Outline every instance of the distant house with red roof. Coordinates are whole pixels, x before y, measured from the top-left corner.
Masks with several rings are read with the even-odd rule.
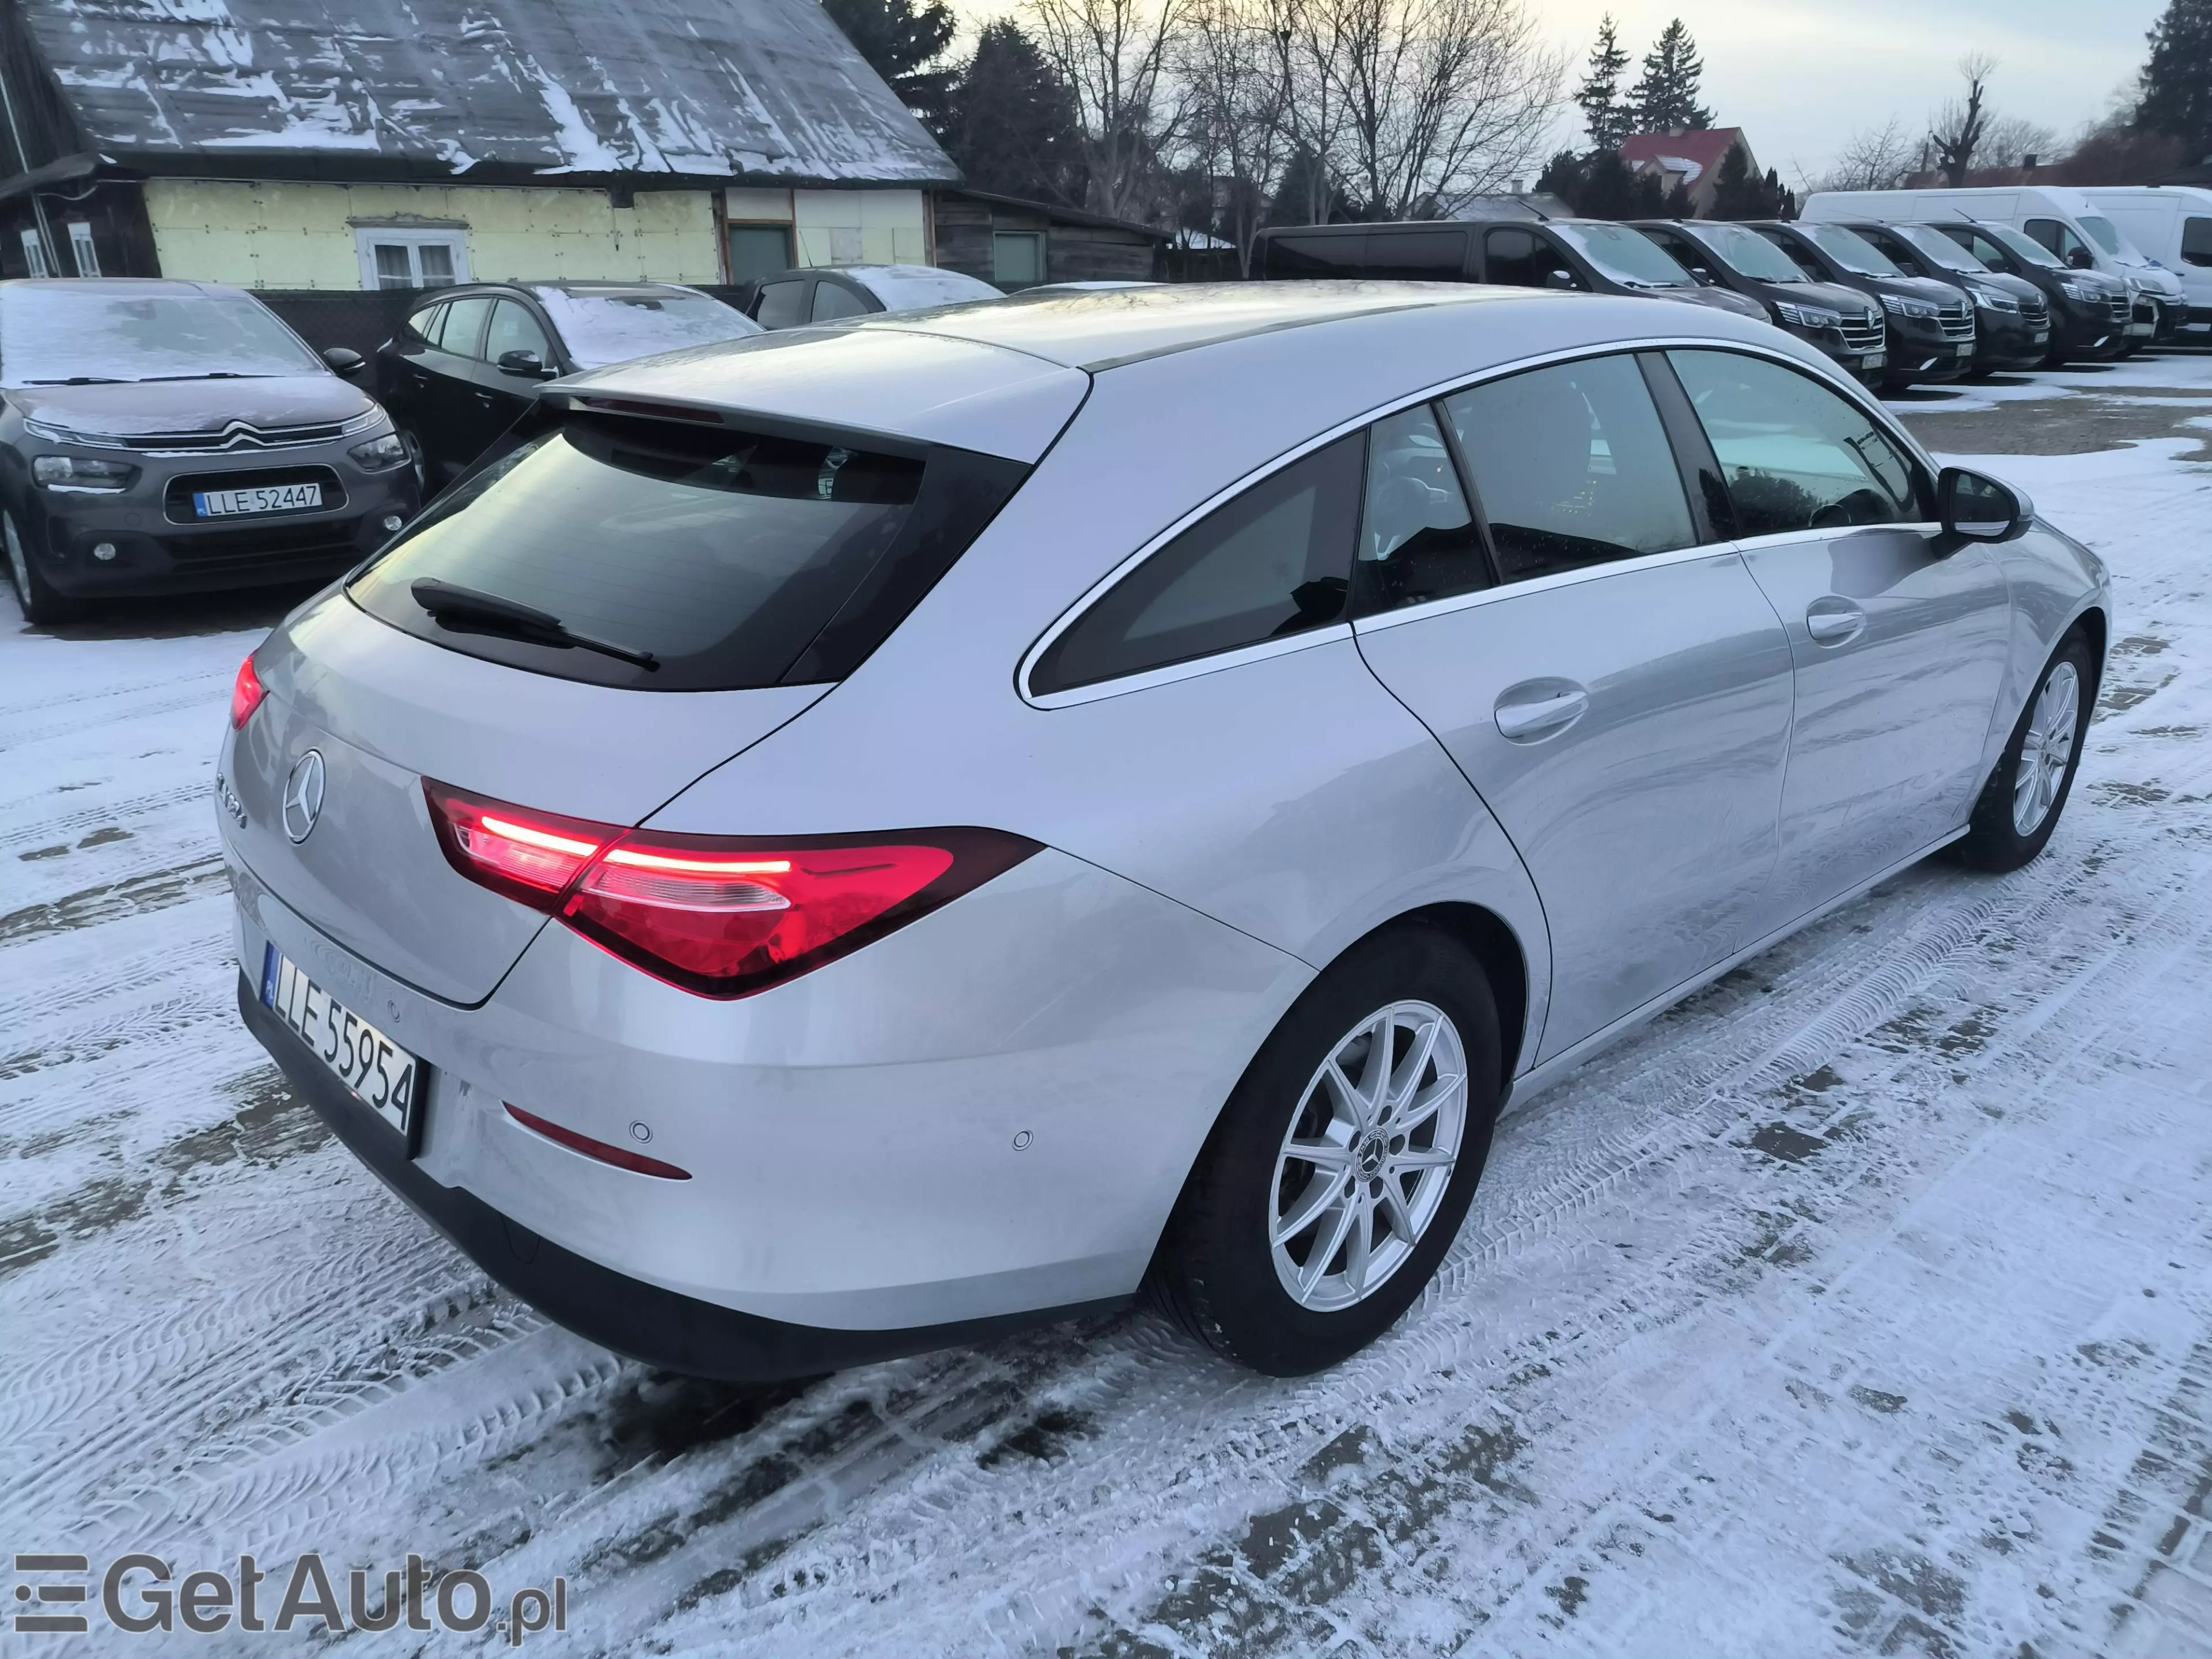
[[[1632,136],[1620,147],[1620,158],[1632,175],[1650,173],[1659,177],[1663,189],[1670,192],[1678,184],[1684,187],[1698,216],[1710,216],[1721,167],[1731,149],[1742,148],[1748,176],[1758,177],[1761,173],[1741,128],[1733,126]]]

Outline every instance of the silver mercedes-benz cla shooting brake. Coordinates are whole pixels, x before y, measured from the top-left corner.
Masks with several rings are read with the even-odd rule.
[[[573,376],[392,546],[288,618],[241,668],[216,789],[237,904],[242,1016],[352,1151],[501,1283],[581,1334],[679,1371],[761,1379],[887,1357],[1152,1295],[1198,1336],[1258,1369],[1292,1375],[1335,1362],[1386,1329],[1420,1293],[1462,1223],[1499,1114],[1637,1023],[1899,867],[1952,843],[1967,866],[2012,869],[2041,851],[2063,807],[2105,658],[2108,586],[2099,562],[2000,483],[1935,465],[1815,349],[1754,321],[1629,298],[1376,283],[1144,289],[948,309],[763,336]]]

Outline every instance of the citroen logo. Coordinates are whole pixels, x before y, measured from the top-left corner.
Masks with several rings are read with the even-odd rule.
[[[324,800],[325,774],[325,760],[318,750],[310,749],[296,761],[287,780],[282,804],[282,819],[287,836],[295,843],[303,842],[313,831],[318,821]]]

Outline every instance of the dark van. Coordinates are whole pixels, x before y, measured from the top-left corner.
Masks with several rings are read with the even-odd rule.
[[[1255,275],[1270,280],[1327,277],[1465,282],[1644,296],[1700,304],[1766,321],[1766,307],[1726,289],[1704,287],[1647,238],[1611,222],[1567,219],[1547,221],[1421,222],[1281,228],[1261,231],[1254,255]]]
[[[1637,221],[1632,227],[1655,242],[1702,284],[1729,289],[1765,306],[1771,322],[1821,349],[1856,378],[1870,386],[1881,383],[1887,365],[1885,315],[1878,301],[1850,288],[1814,280],[1777,246],[1740,224],[1725,222]]]
[[[1865,240],[1841,225],[1770,221],[1748,227],[1783,251],[1812,279],[1855,289],[1875,299],[1888,314],[1885,383],[1893,386],[1957,380],[1973,368],[1977,344],[1974,309],[1965,291],[1951,284],[1907,275]]]
[[[1975,307],[1978,342],[1974,368],[1977,374],[2043,366],[2051,351],[2051,308],[2042,292],[2031,283],[1996,271],[1953,240],[1928,225],[1852,222],[1850,226],[1906,273],[1948,283],[1964,289]]]
[[[1994,270],[2029,282],[2045,295],[2053,323],[2049,362],[2053,366],[2075,359],[2110,359],[2122,356],[2128,344],[2133,300],[2122,279],[2092,270],[2076,270],[2015,227],[1978,222],[1936,222],[1934,227]]]

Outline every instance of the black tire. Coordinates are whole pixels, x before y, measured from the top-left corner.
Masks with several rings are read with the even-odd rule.
[[[1994,873],[2008,872],[2022,867],[2039,855],[2051,837],[2070,793],[2098,689],[2095,654],[2085,633],[2077,628],[2062,641],[2034,684],[1998,763],[1976,804],[1966,836],[1955,845],[1956,854],[1970,867]],[[2072,668],[2075,703],[2072,735],[2063,766],[2039,817],[2023,832],[2015,809],[2023,757],[2045,693],[2065,666]]]
[[[1419,1295],[1457,1235],[1486,1160],[1498,1105],[1502,1073],[1498,1012],[1486,977],[1471,954],[1438,925],[1419,920],[1397,925],[1356,945],[1317,979],[1287,1012],[1244,1073],[1186,1182],[1155,1257],[1149,1286],[1155,1302],[1192,1335],[1228,1357],[1270,1376],[1304,1376],[1340,1362],[1389,1328]],[[1413,1248],[1363,1298],[1337,1310],[1316,1310],[1297,1301],[1278,1275],[1270,1236],[1279,1200],[1278,1157],[1321,1069],[1363,1021],[1400,1002],[1416,1000],[1444,1012],[1456,1032],[1467,1073],[1466,1100],[1457,1160]],[[1347,1185],[1360,1184],[1347,1165]]]
[[[12,513],[0,512],[0,559],[7,567],[9,581],[26,622],[37,627],[68,620],[82,613],[82,603],[58,593],[40,573]]]

